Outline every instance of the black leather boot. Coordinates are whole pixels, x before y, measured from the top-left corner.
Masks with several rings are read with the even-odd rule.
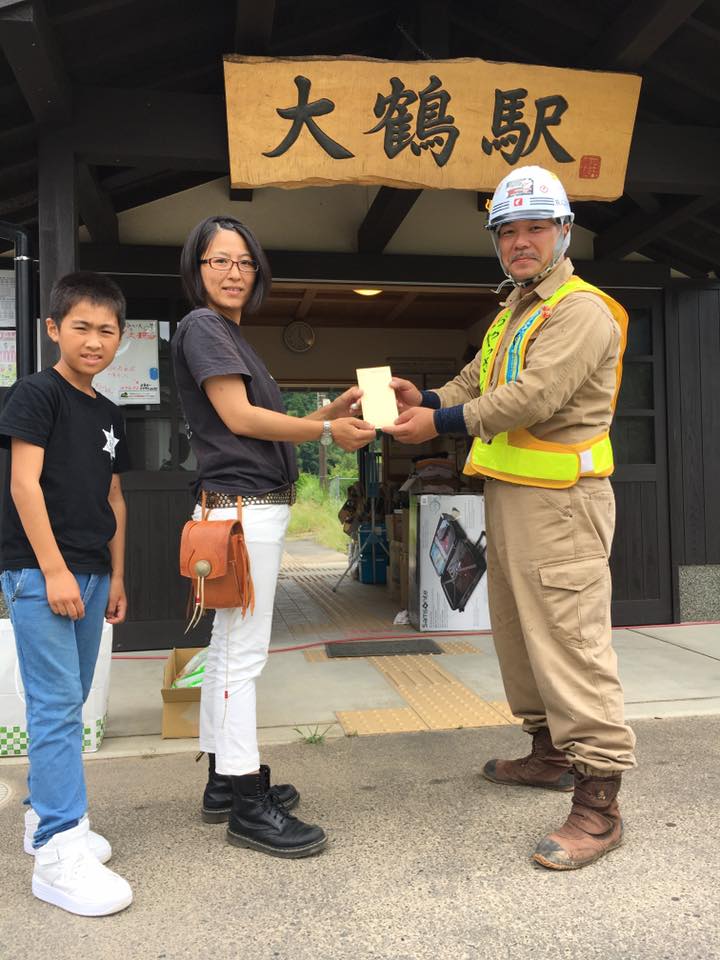
[[[229,819],[232,803],[232,789],[230,776],[218,774],[215,768],[215,754],[208,753],[209,766],[208,781],[204,790],[201,816],[204,822],[211,823],[218,823],[225,822]],[[299,793],[292,784],[279,784],[269,788],[275,799],[289,810],[294,808],[299,803],[300,797]],[[260,769],[270,782],[270,768],[263,764]]]
[[[327,836],[322,828],[304,823],[289,813],[285,807],[277,801],[269,787],[268,770],[259,773],[230,778],[232,787],[233,798],[226,839],[233,845],[254,849],[274,856],[286,858],[302,858],[321,852],[327,841]]]

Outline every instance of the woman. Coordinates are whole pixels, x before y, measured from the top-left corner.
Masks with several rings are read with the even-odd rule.
[[[327,841],[323,828],[303,823],[287,812],[300,798],[292,785],[270,786],[270,769],[259,764],[255,706],[255,682],[267,659],[276,584],[297,474],[293,443],[322,439],[336,442],[347,451],[357,450],[375,438],[374,428],[349,414],[361,392],[353,387],[328,406],[302,419],[285,415],[279,389],[260,358],[241,333],[241,320],[259,309],[269,289],[271,278],[266,256],[250,229],[231,217],[216,216],[201,221],[188,236],[181,256],[181,276],[192,310],[181,322],[171,345],[175,375],[199,471],[197,496],[204,492],[214,520],[236,517],[236,497],[243,497],[242,517],[255,591],[255,610],[243,617],[239,608],[216,610],[202,690],[200,717],[200,746],[209,755],[209,777],[203,799],[203,818],[211,823],[229,820],[227,836],[231,843],[283,857],[303,857],[319,852]]]

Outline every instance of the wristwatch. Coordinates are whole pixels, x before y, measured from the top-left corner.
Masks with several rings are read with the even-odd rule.
[[[323,421],[323,426],[322,433],[320,437],[320,443],[325,446],[329,446],[333,442],[333,438],[331,426],[331,421]]]

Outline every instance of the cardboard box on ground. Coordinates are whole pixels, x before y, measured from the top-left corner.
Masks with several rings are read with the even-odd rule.
[[[17,660],[15,641],[10,620],[0,618],[0,756],[26,756],[29,739],[25,711],[25,697]],[[113,627],[105,622],[101,636],[101,641],[90,691],[82,710],[83,730],[83,752],[96,752],[103,742],[107,720],[111,667]]]
[[[162,721],[162,738],[167,739],[199,737],[200,687],[172,688],[174,680],[191,658],[203,648],[195,647],[193,648],[176,648],[171,650],[165,665],[161,693],[163,702]]]
[[[421,631],[458,631],[490,629],[485,552],[486,539],[485,530],[484,497],[479,494],[449,494],[427,493],[410,498],[410,525],[408,551],[409,563],[409,612],[411,624]]]

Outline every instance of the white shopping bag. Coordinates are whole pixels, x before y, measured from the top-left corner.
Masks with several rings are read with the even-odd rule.
[[[15,642],[11,622],[3,618],[0,622],[0,756],[19,756],[27,753],[28,737],[25,715],[25,697],[16,654]],[[83,752],[96,752],[103,741],[107,719],[112,647],[112,625],[104,624],[96,667],[90,692],[83,709]]]

